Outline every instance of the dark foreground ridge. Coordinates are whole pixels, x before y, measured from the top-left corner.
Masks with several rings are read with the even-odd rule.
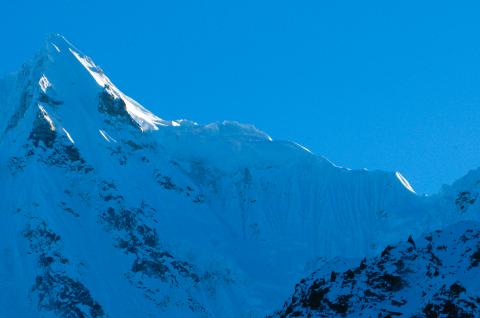
[[[480,272],[480,225],[475,222],[463,222],[450,227],[442,231],[436,231],[415,242],[410,236],[407,242],[387,246],[379,256],[364,260],[356,267],[340,272],[331,271],[330,273],[323,271],[316,272],[296,285],[294,294],[285,304],[283,309],[277,312],[273,317],[416,317],[434,318],[439,317],[480,317],[480,286],[479,282]]]

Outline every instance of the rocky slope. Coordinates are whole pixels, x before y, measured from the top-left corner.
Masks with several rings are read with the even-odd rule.
[[[403,243],[387,246],[379,256],[361,261],[359,265],[338,271],[335,264],[328,269],[319,270],[297,284],[294,294],[281,311],[275,313],[275,317],[410,317],[478,317],[480,313],[480,287],[479,283],[480,267],[480,223],[471,221],[458,223],[443,230],[435,231],[417,240],[410,238]]]

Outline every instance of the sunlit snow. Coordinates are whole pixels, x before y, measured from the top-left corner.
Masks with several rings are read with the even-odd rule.
[[[48,123],[52,131],[55,131],[55,126],[52,119],[51,118],[43,106],[39,105],[38,106],[44,118]]]
[[[395,174],[398,179],[406,189],[407,189],[413,193],[415,193],[414,189],[413,188],[408,181],[401,173],[397,171]]]
[[[48,79],[45,75],[44,75],[43,74],[39,81],[39,83],[41,90],[45,93],[46,93],[48,88],[52,86],[51,85]]]
[[[108,142],[117,142],[114,138],[110,137],[104,130],[99,130],[100,135]]]
[[[62,128],[62,129],[69,140],[73,145],[75,143],[73,139],[69,133],[65,128]]]

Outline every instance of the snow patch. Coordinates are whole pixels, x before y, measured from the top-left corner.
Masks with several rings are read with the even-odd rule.
[[[150,112],[137,102],[124,94],[117,90],[116,92],[125,103],[126,105],[126,109],[130,116],[139,124],[142,131],[154,130],[158,130],[158,125],[163,126],[172,126],[168,122],[161,119],[152,113]]]
[[[48,79],[45,75],[42,75],[42,76],[39,81],[39,85],[44,94],[45,93],[46,93],[48,88],[52,86]]]
[[[61,51],[58,46],[52,43],[51,44],[58,53],[62,52]]]
[[[38,106],[44,118],[49,124],[51,131],[55,131],[55,126],[52,119],[51,118],[43,106],[39,105]]]
[[[310,150],[304,146],[298,143],[294,142],[291,142],[303,150],[309,153],[312,153],[311,150]],[[272,139],[269,135],[268,137],[269,141],[272,141]]]
[[[403,186],[411,192],[414,193],[416,193],[412,186],[410,184],[407,180],[401,173],[397,171],[395,174],[397,178],[402,184]]]
[[[62,129],[67,137],[70,141],[73,145],[75,143],[73,139],[69,133],[65,128],[62,128]]]
[[[90,74],[95,80],[99,86],[104,87],[109,83],[108,79],[97,71],[98,68],[90,60],[86,58],[81,56],[81,55],[70,48],[69,49],[69,50],[75,57],[84,67]]]
[[[116,142],[114,143],[118,142],[112,137],[107,134],[109,133],[107,133],[103,130],[99,130],[100,135],[108,142]]]

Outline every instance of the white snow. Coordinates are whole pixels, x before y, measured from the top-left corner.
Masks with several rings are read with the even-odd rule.
[[[51,43],[51,44],[58,53],[62,52],[61,51],[58,47],[59,46],[54,45],[56,44]]]
[[[309,153],[312,153],[311,150],[310,150],[304,146],[299,144],[295,142],[291,142],[293,143],[299,147],[300,148]],[[274,140],[270,138],[270,141]]]
[[[47,121],[49,125],[51,130],[54,131],[55,131],[55,126],[52,119],[51,118],[43,106],[39,105],[38,106],[38,107],[40,110],[42,114],[42,115],[46,121]]]
[[[39,81],[39,83],[41,90],[45,93],[46,93],[48,88],[51,87],[51,84],[48,79],[45,75],[42,75],[42,76]]]
[[[413,193],[415,193],[414,189],[413,188],[408,181],[401,173],[397,171],[395,174],[398,179],[406,189],[407,189]]]
[[[75,143],[73,139],[69,133],[65,128],[62,128],[62,129],[69,140],[73,145]]]
[[[110,137],[104,130],[99,130],[100,135],[108,142],[117,142],[114,138]]]

